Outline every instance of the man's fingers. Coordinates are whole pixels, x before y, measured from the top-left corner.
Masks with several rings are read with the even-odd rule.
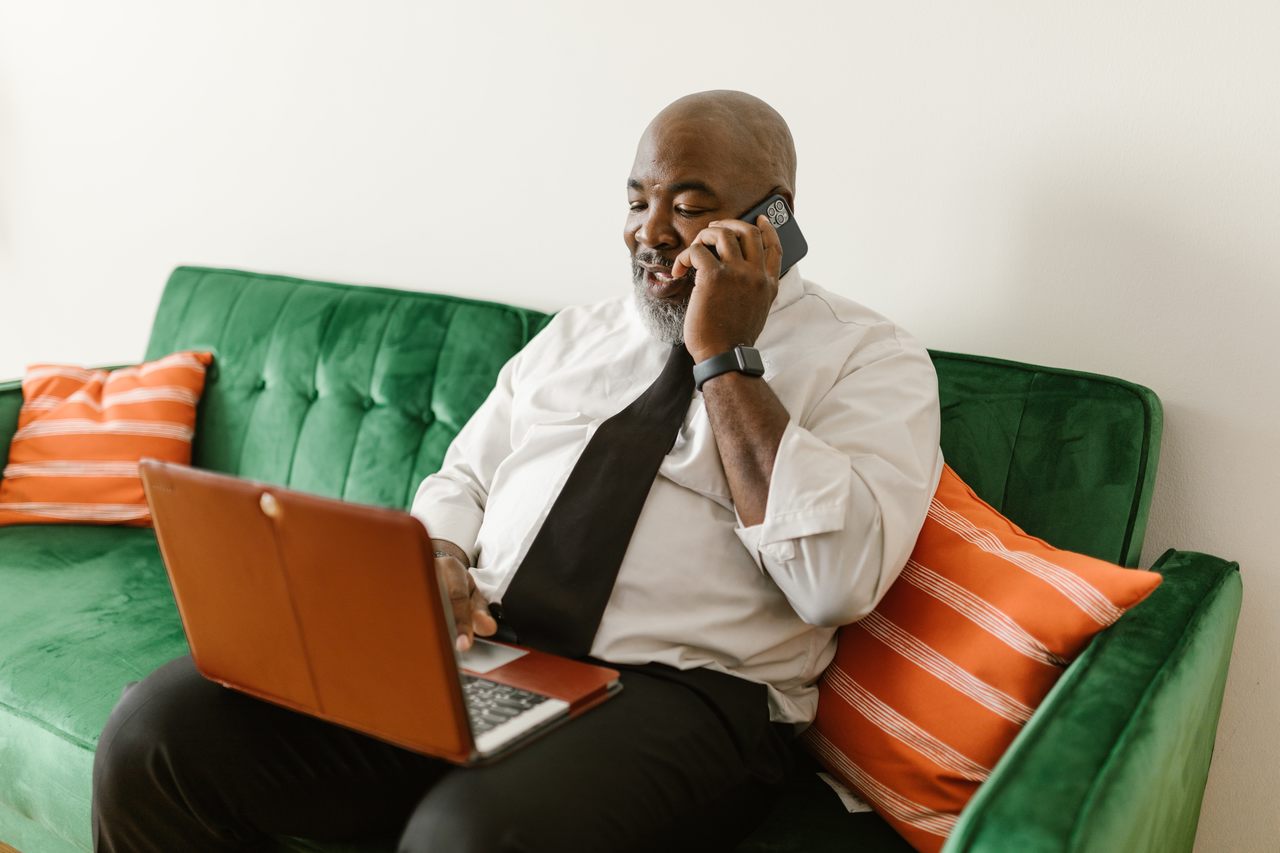
[[[469,573],[459,561],[451,557],[443,557],[435,560],[437,576],[447,592],[454,621],[457,638],[456,645],[459,651],[465,651],[471,647],[473,632],[471,598],[473,587]]]
[[[705,269],[720,263],[716,256],[703,244],[697,242],[680,253],[673,262],[672,273],[673,278],[678,278],[684,275],[691,269]]]
[[[750,263],[757,263],[765,255],[763,238],[760,230],[756,225],[740,220],[719,220],[709,223],[710,227],[724,229],[731,232],[738,240],[742,256]]]
[[[735,233],[727,228],[723,227],[709,227],[702,230],[695,238],[695,244],[714,246],[721,261],[725,263],[731,263],[743,258],[743,252],[742,247]]]
[[[780,277],[783,252],[781,241],[776,229],[765,214],[761,214],[757,219],[757,225],[763,244],[766,269],[775,280]]]
[[[478,590],[473,590],[471,594],[472,627],[475,634],[481,636],[490,636],[497,632],[497,623],[488,609],[488,604]]]
[[[456,634],[457,633],[456,646],[459,651],[465,651],[471,647],[473,634],[472,611],[470,597],[464,589],[461,595],[455,595],[451,588],[450,593],[450,601],[454,618]]]
[[[687,250],[692,260],[691,267],[698,269],[706,269],[721,263],[708,247],[700,243],[696,243]]]
[[[690,254],[690,250],[686,249],[677,255],[673,262],[671,274],[673,278],[678,278],[682,276],[689,270],[693,268],[693,263]]]

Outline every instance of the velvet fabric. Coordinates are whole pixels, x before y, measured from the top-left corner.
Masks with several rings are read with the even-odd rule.
[[[423,477],[437,469],[452,438],[489,393],[501,366],[539,330],[547,317],[529,310],[431,294],[346,286],[221,270],[180,268],[173,273],[156,316],[146,357],[187,348],[214,351],[215,365],[204,392],[193,448],[193,465],[345,500],[406,508]]]
[[[1153,594],[1099,636],[1069,668],[963,812],[942,852],[979,851],[990,853],[1053,851],[1175,851],[1192,849],[1241,597],[1238,565],[1208,555],[1170,550],[1152,567],[1165,578]],[[910,852],[912,848],[875,815],[846,814],[815,774],[817,768],[811,759],[773,813],[739,853],[833,853],[850,850]]]
[[[1162,431],[1162,409],[1152,390],[1115,378],[955,353],[931,352],[938,375],[942,418],[942,450],[949,465],[987,502],[1028,532],[1061,549],[1075,551],[1126,566],[1136,566],[1141,551]]]
[[[357,501],[406,508],[421,477],[436,469],[451,438],[485,397],[500,368],[548,319],[534,311],[430,294],[347,286],[215,269],[178,268],[164,291],[147,357],[183,349],[208,349],[218,356],[201,404],[194,447],[195,465]],[[969,805],[945,850],[1191,849],[1241,594],[1234,564],[1202,555],[1171,552],[1157,566],[1167,579],[1152,596],[1103,633],[1071,667]],[[187,650],[152,531],[118,528],[20,526],[0,529],[0,839],[27,853],[69,853],[88,850],[91,751],[123,686]],[[1113,379],[965,355],[934,353],[943,402],[943,447],[949,462],[983,497],[1026,529],[1056,545],[1132,566],[1140,552],[1160,436],[1159,401],[1146,389]],[[743,851],[906,850],[905,843],[875,815],[846,815],[835,796],[808,771],[801,773]],[[19,383],[0,383],[0,460],[6,456],[21,400]],[[280,849],[359,853],[394,849],[389,839],[333,846],[282,838]]]
[[[8,461],[10,444],[13,435],[16,431],[18,418],[22,403],[21,380],[0,381],[0,472]]]
[[[140,679],[152,668],[187,649],[152,530],[120,527],[24,525],[0,528],[0,839],[27,853],[63,849],[88,850],[90,780],[93,750],[107,714],[126,683]]]
[[[1149,597],[1099,637],[1064,675],[962,816],[945,850],[1100,850],[1155,851],[1190,850],[1193,845],[1242,593],[1238,565],[1209,555],[1169,550],[1153,565],[1165,580]]]

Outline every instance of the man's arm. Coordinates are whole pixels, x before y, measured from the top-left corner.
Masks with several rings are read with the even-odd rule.
[[[922,348],[890,338],[875,345],[876,356],[852,370],[806,415],[805,427],[793,422],[763,379],[728,373],[704,384],[707,408],[741,526],[736,532],[761,569],[769,573],[801,618],[812,624],[834,626],[860,619],[876,605],[909,557],[935,488],[939,464],[939,414],[934,370]],[[778,439],[758,440],[758,431],[781,425]]]
[[[836,626],[857,620],[873,609],[908,559],[934,493],[941,460],[938,445],[940,423],[935,374],[926,352],[915,343],[889,336],[862,351],[840,380],[805,415],[804,423],[789,422],[776,449],[763,519],[757,522],[738,513],[742,525],[735,531],[761,569],[769,574],[801,617],[810,624]]]
[[[761,378],[730,371],[708,381],[703,385],[704,402],[739,519],[746,526],[760,525],[765,519],[770,484],[778,448],[789,421],[789,414],[767,383]]]
[[[925,516],[938,471],[939,417],[935,373],[924,349],[893,337],[879,342],[807,416],[807,429],[791,422],[787,411],[763,379],[729,372],[704,383],[704,400],[741,526],[737,533],[761,569],[768,572],[802,619],[813,624],[839,626],[870,612],[906,561]],[[676,276],[688,265],[699,270],[685,323],[685,342],[696,362],[757,339],[776,291],[782,249],[772,226],[762,216],[755,227],[735,220],[712,223],[676,261]]]
[[[492,635],[497,627],[468,570],[476,557],[476,541],[496,467],[511,453],[510,426],[512,400],[512,380],[517,364],[518,354],[504,366],[492,391],[449,446],[440,470],[426,478],[418,489],[411,511],[431,533],[437,574],[451,601],[459,651],[470,649],[475,634]]]
[[[753,345],[764,326],[777,291],[783,249],[776,231],[763,214],[754,225],[738,220],[712,221],[674,261],[672,275],[679,278],[687,269],[696,269],[695,283],[685,318],[683,341],[696,364],[741,345]],[[731,371],[709,380],[703,386],[704,398],[734,502],[744,524],[759,524],[764,518],[774,457],[790,416],[764,381]]]

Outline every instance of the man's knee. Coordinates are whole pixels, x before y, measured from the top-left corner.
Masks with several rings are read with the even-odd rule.
[[[120,805],[134,807],[157,780],[157,773],[161,764],[160,757],[182,751],[184,742],[197,730],[198,723],[191,718],[191,687],[200,688],[192,679],[201,679],[188,658],[181,658],[164,665],[142,681],[128,686],[111,712],[99,740],[95,754],[93,784],[95,811],[109,810],[118,800]]]
[[[520,798],[519,792],[502,792],[493,790],[482,777],[484,771],[454,770],[435,786],[414,811],[401,836],[398,849],[402,853],[420,853],[443,850],[459,853],[539,853],[542,849],[529,837],[518,809],[505,808]]]

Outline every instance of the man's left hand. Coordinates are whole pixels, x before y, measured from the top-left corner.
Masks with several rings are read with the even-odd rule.
[[[674,278],[683,275],[690,269],[696,270],[695,281],[684,323],[684,338],[686,347],[696,363],[741,345],[753,345],[764,326],[778,287],[782,254],[782,247],[776,231],[766,216],[760,215],[755,225],[739,220],[721,220],[712,222],[698,234],[692,245],[675,258],[672,270]]]

